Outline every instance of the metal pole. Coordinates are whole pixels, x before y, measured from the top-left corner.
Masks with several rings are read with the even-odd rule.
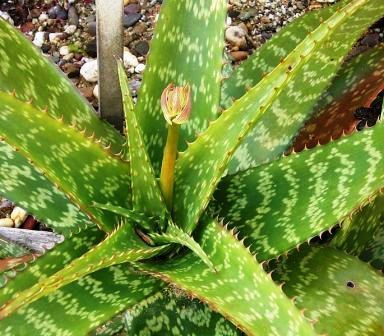
[[[101,117],[116,127],[119,131],[123,132],[124,122],[124,118],[121,93],[119,84],[116,59],[123,57],[123,0],[96,0],[97,29],[98,67],[99,71],[99,109]]]

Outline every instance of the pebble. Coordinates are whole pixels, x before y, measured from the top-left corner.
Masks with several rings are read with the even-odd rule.
[[[123,20],[123,26],[126,28],[128,28],[132,26],[136,23],[141,19],[142,15],[138,13],[132,13],[124,15]]]
[[[124,48],[124,52],[123,57],[124,66],[127,68],[134,67],[138,66],[139,63],[137,58],[126,48]]]
[[[23,223],[27,217],[28,215],[27,211],[19,207],[15,207],[12,212],[10,216],[14,223],[16,228],[20,227]]]
[[[40,48],[41,48],[44,43],[45,39],[45,32],[36,32],[33,42],[34,45]]]
[[[44,22],[48,20],[49,18],[48,14],[44,12],[45,13],[41,13],[39,17],[38,16],[38,20],[41,22]]]
[[[237,26],[231,26],[226,29],[225,33],[225,37],[228,42],[234,46],[241,48],[245,48],[247,46],[246,37],[246,32],[241,28]]]
[[[95,58],[97,57],[97,44],[96,39],[93,39],[86,44],[85,49],[86,52],[90,57]]]
[[[77,12],[76,7],[72,6],[70,6],[68,10],[68,23],[69,25],[73,25],[77,27],[79,24],[79,16]]]
[[[135,52],[140,55],[143,56],[147,55],[147,54],[149,50],[149,45],[147,41],[139,41],[135,44],[134,48]]]
[[[0,18],[1,18],[8,22],[12,25],[14,25],[14,22],[10,15],[6,12],[0,11]]]
[[[93,94],[95,98],[96,97],[98,100],[99,96],[99,86],[97,83],[93,90]]]
[[[142,73],[145,69],[146,66],[144,66],[146,65],[141,63],[139,64],[135,67],[135,72],[138,73]]]
[[[83,65],[80,70],[80,74],[83,76],[86,81],[93,83],[98,81],[98,65],[97,60],[91,60]]]
[[[244,51],[234,51],[230,53],[231,58],[235,61],[240,61],[245,60],[248,56],[248,52]]]
[[[70,50],[69,46],[63,46],[61,47],[60,47],[59,51],[60,55],[65,56],[69,54],[70,54]]]
[[[12,219],[8,218],[1,218],[0,221],[0,227],[13,227],[14,225],[14,223]]]
[[[59,40],[63,37],[63,33],[50,33],[48,36],[50,42],[58,41]]]
[[[66,25],[64,32],[69,35],[71,35],[75,33],[77,29],[77,26],[75,25],[68,25],[67,27]]]
[[[96,22],[92,21],[87,24],[87,32],[92,36],[96,36]]]

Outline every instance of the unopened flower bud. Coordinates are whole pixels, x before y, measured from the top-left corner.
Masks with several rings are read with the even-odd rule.
[[[189,85],[179,87],[175,87],[173,84],[169,84],[164,90],[161,97],[161,107],[163,111],[164,116],[168,124],[182,124],[186,122],[189,118],[191,110],[191,89]]]

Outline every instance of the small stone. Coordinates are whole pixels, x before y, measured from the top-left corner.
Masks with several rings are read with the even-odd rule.
[[[14,223],[12,219],[8,218],[1,218],[0,221],[0,227],[13,227],[14,225]]]
[[[45,32],[36,32],[33,42],[34,45],[40,48],[41,48],[44,43],[45,39]]]
[[[38,8],[33,8],[32,10],[31,8],[30,15],[32,18],[36,18],[36,19],[40,16],[41,12],[42,11]]]
[[[141,19],[142,15],[137,13],[130,13],[132,14],[128,14],[124,15],[123,20],[123,26],[126,28],[128,28],[132,26],[136,23]]]
[[[138,64],[135,68],[135,72],[138,73],[142,73],[144,71],[146,66],[144,65],[146,64],[140,64],[142,63]]]
[[[66,20],[68,17],[67,11],[61,6],[59,5],[57,5],[53,7],[48,11],[48,15],[50,19],[55,19]]]
[[[75,33],[77,29],[77,26],[75,25],[68,25],[70,26],[66,26],[64,32],[69,35],[71,35]]]
[[[63,33],[50,33],[48,36],[50,42],[52,43],[52,42],[60,40],[63,36]]]
[[[63,46],[61,47],[60,47],[59,51],[60,55],[65,56],[69,54],[70,53],[70,49],[69,46]]]
[[[244,51],[234,51],[230,53],[231,58],[235,61],[240,61],[245,60],[248,56],[248,52]]]
[[[99,96],[99,86],[98,84],[94,87],[93,92],[93,96],[97,98],[98,100]]]
[[[48,20],[49,18],[48,14],[44,13],[41,13],[39,17],[38,18],[38,19],[40,22],[44,22]]]
[[[136,67],[139,63],[137,59],[136,56],[135,56],[126,48],[124,48],[123,60],[125,68]]]
[[[75,6],[70,6],[68,10],[68,23],[69,25],[73,25],[77,27],[79,24],[79,16],[78,14]]]
[[[373,47],[379,43],[380,39],[380,35],[377,33],[371,33],[369,34],[368,34],[361,40],[361,44],[364,45],[366,45],[370,47]]]
[[[28,216],[27,212],[23,209],[19,207],[15,207],[12,212],[10,217],[14,222],[16,228],[17,226],[17,228],[21,226],[27,217]]]
[[[147,54],[149,50],[149,45],[147,41],[139,41],[134,45],[134,49],[136,53],[142,56],[148,55]]]
[[[96,22],[89,22],[87,25],[87,32],[92,36],[96,36]]]
[[[80,70],[80,74],[83,76],[86,81],[93,83],[98,81],[98,65],[97,60],[91,60],[83,65]]]
[[[51,49],[51,45],[47,43],[46,43],[44,44],[43,44],[41,48],[42,52],[46,54],[50,52]]]
[[[93,39],[86,44],[85,49],[86,52],[90,57],[95,58],[97,57],[97,44],[96,39]]]
[[[240,48],[244,48],[247,46],[246,37],[246,32],[241,28],[237,26],[231,26],[226,29],[225,33],[225,37],[227,41],[231,44]]]
[[[130,4],[126,6],[125,5],[124,12],[124,13],[128,15],[129,14],[135,14],[140,12],[141,8],[139,4]]]
[[[20,27],[20,29],[23,33],[27,33],[33,31],[35,28],[34,24],[30,21],[29,21],[25,23]]]
[[[67,74],[68,78],[74,78],[79,76],[80,72],[80,71],[79,67],[72,63],[67,63],[63,65],[63,71]]]
[[[72,60],[74,56],[74,53],[70,53],[66,55],[63,57],[64,62],[65,61],[67,61],[67,62]]]

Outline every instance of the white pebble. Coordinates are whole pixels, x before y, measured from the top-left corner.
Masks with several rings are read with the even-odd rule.
[[[38,19],[40,22],[44,22],[48,20],[49,18],[49,17],[46,13],[42,13],[42,15],[41,13]]]
[[[7,12],[0,11],[0,18],[4,19],[4,20],[9,22],[10,24],[14,25],[14,21],[13,20]]]
[[[127,68],[131,67],[135,67],[139,64],[138,60],[135,55],[134,55],[126,48],[124,48],[124,52],[123,57],[124,66]]]
[[[237,46],[241,48],[245,47],[247,43],[246,40],[246,32],[241,27],[237,26],[231,26],[226,29],[225,33],[225,37],[228,42],[235,46]]]
[[[137,65],[135,69],[135,72],[138,73],[142,73],[145,69],[145,64],[141,64],[141,63]]]
[[[45,32],[36,32],[33,42],[34,45],[40,48],[44,44],[45,38]]]
[[[8,218],[1,218],[0,221],[0,227],[13,227],[14,225],[14,223],[12,219]]]
[[[70,35],[74,34],[76,32],[77,28],[77,26],[75,25],[68,25],[70,26],[66,26],[65,31],[64,29],[65,33],[66,33]]]
[[[69,54],[70,54],[70,50],[69,46],[63,46],[61,47],[60,47],[59,51],[60,55],[65,56]]]
[[[56,41],[54,40],[59,40],[62,36],[64,34],[60,33],[50,33],[48,37],[49,37],[49,41],[52,42]]]
[[[93,92],[94,98],[95,96],[98,100],[99,96],[99,86],[98,84],[94,87]]]
[[[83,76],[86,81],[91,82],[97,82],[98,80],[98,67],[97,60],[91,60],[83,65],[80,70],[80,74]]]
[[[12,212],[10,218],[14,221],[15,225],[17,228],[21,226],[27,218],[28,214],[25,210],[19,207],[15,207]]]

